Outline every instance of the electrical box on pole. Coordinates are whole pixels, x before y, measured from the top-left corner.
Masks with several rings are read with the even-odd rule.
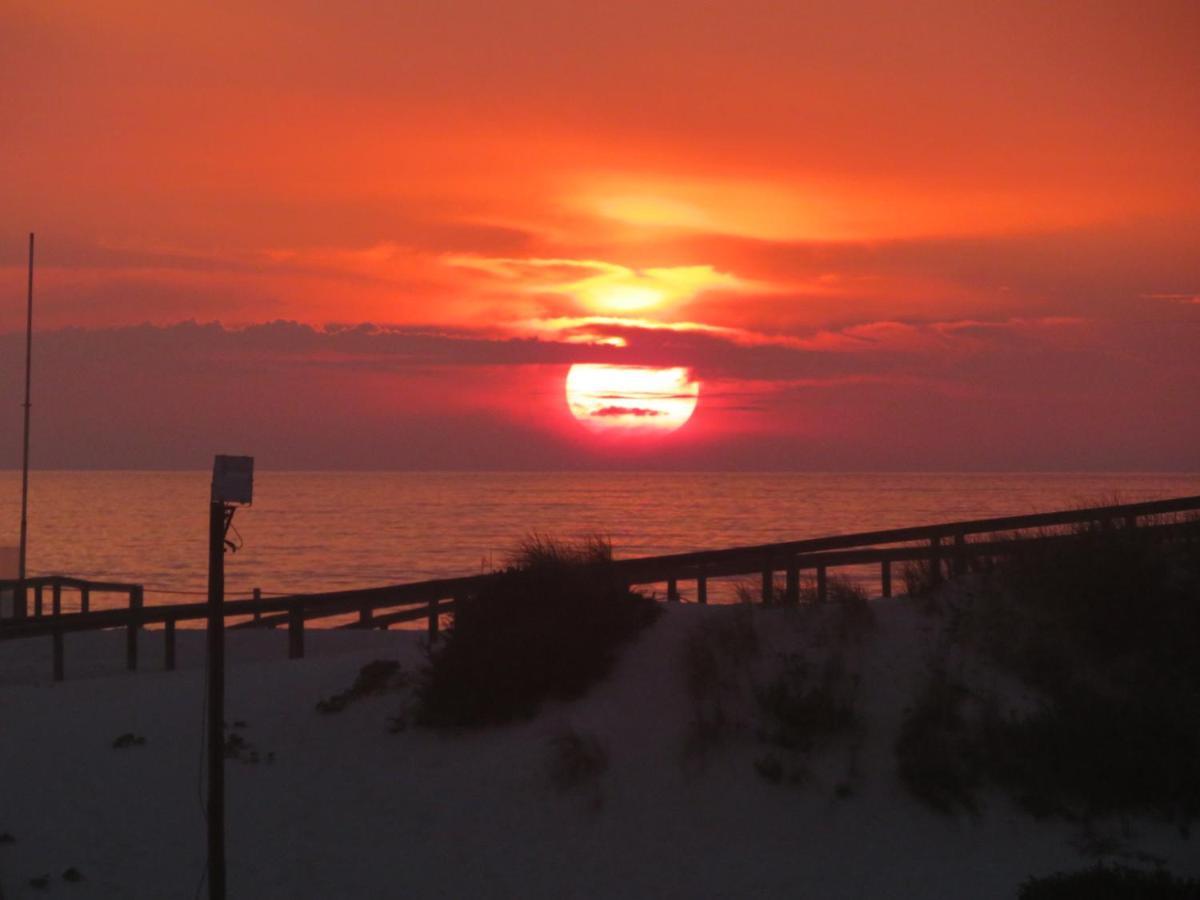
[[[217,455],[214,460],[212,487],[212,501],[231,504],[242,504],[249,505],[252,501],[254,457]]]
[[[226,538],[237,505],[250,504],[252,499],[253,457],[217,455],[214,460],[210,502],[209,531],[209,576],[207,630],[208,705],[207,724],[208,790],[207,822],[208,828],[208,875],[210,900],[224,900],[226,892],[224,805],[224,768],[225,746],[224,722],[224,555],[226,548],[237,549]]]

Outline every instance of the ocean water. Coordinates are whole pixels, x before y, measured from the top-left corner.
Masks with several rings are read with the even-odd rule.
[[[598,533],[610,537],[617,556],[626,557],[776,541],[994,515],[1019,514],[1104,502],[1200,495],[1200,473],[905,474],[735,473],[289,472],[258,472],[253,506],[239,510],[234,521],[242,549],[227,557],[228,596],[246,596],[254,586],[270,594],[372,586],[434,577],[470,574],[501,564],[517,542],[532,531],[566,538]],[[187,602],[204,593],[206,574],[208,472],[145,472],[35,471],[31,473],[29,574],[58,574],[144,583],[147,603]],[[0,471],[0,546],[18,544],[20,477],[16,471]]]

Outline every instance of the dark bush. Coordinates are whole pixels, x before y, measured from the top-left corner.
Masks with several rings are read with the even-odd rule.
[[[942,664],[932,666],[924,684],[912,707],[905,712],[895,749],[899,776],[913,794],[935,810],[949,814],[961,809],[971,813],[978,811],[975,793],[982,780],[982,769],[974,738],[963,715],[963,706],[967,696],[965,688],[950,677]]]
[[[1027,879],[1019,889],[1018,900],[1200,900],[1200,880],[1176,878],[1163,870],[1149,872],[1118,865],[1108,866],[1101,864],[1091,868],[1073,873],[1058,873],[1044,877]]]
[[[827,591],[828,602],[835,608],[834,626],[836,639],[840,642],[859,642],[875,628],[875,614],[869,603],[865,589],[844,577],[832,577],[828,580]]]
[[[857,723],[844,662],[840,655],[832,655],[815,674],[805,658],[797,653],[784,656],[784,666],[774,678],[756,687],[755,695],[762,718],[762,737],[770,743],[786,749],[807,752],[822,738],[851,730]]]
[[[935,568],[932,560],[916,560],[904,563],[901,572],[907,596],[914,599],[927,597],[938,587],[942,580],[940,570]]]
[[[740,727],[735,708],[752,662],[760,654],[760,644],[754,621],[753,607],[744,604],[710,611],[689,633],[683,645],[682,666],[691,706],[691,717],[685,749],[686,755],[702,757]]]
[[[459,599],[444,641],[431,648],[427,667],[417,688],[416,723],[436,727],[468,727],[502,723],[532,716],[543,701],[550,699],[570,700],[579,696],[610,671],[618,647],[653,620],[659,611],[653,599],[628,589],[613,566],[610,545],[596,538],[576,545],[534,536],[519,549],[510,568],[498,573],[479,593]]]
[[[988,769],[995,782],[1010,789],[1018,801],[1036,815],[1060,815],[1071,818],[1141,810],[1154,812],[1171,821],[1189,822],[1200,810],[1200,736],[1179,710],[1161,707],[1153,698],[1115,698],[1101,696],[1081,688],[1052,702],[1031,715],[1009,720],[992,719],[985,725],[980,740],[988,759]]]
[[[972,790],[985,779],[1006,788],[1034,814],[1074,817],[1151,811],[1185,827],[1200,813],[1200,655],[1194,651],[1200,628],[1200,550],[1195,533],[1180,532],[1168,543],[1152,532],[1113,522],[1081,526],[1068,536],[1026,545],[989,568],[975,597],[955,608],[951,633],[979,645],[996,664],[1021,678],[1044,699],[1040,710],[1005,718],[992,709],[966,723],[961,714],[962,695],[935,677],[906,719],[897,747],[903,778],[918,795],[941,810],[970,805]]]

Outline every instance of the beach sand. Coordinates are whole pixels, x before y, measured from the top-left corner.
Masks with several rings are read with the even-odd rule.
[[[838,747],[814,756],[812,779],[800,787],[767,783],[753,768],[763,749],[752,737],[731,741],[698,765],[682,753],[690,714],[680,657],[682,641],[703,617],[730,615],[731,607],[674,606],[624,651],[610,679],[576,703],[547,705],[530,723],[449,737],[414,728],[389,734],[389,721],[407,702],[403,691],[363,699],[335,716],[316,713],[315,702],[348,687],[365,662],[390,657],[413,669],[422,659],[418,632],[307,632],[307,659],[287,660],[285,632],[231,633],[226,719],[259,754],[259,763],[231,759],[227,764],[229,896],[265,898],[399,897],[892,898],[1012,898],[1026,876],[1089,866],[1077,824],[1035,821],[999,794],[988,794],[980,817],[938,815],[911,798],[897,778],[892,744],[937,628],[902,600],[874,601],[879,625],[860,650],[862,729],[852,796],[839,799],[835,787],[845,776],[846,754]],[[66,682],[50,681],[49,640],[0,643],[0,829],[17,840],[0,848],[0,882],[3,897],[180,898],[195,897],[205,865],[202,771],[203,633],[179,633],[179,671],[165,673],[153,634],[143,642],[143,672],[123,672],[123,633],[68,635]],[[608,750],[609,768],[587,790],[560,790],[548,778],[548,741],[567,727],[594,734]],[[1177,875],[1200,875],[1197,845],[1163,824],[1107,823],[1128,849],[1160,856]],[[789,610],[755,610],[761,631],[786,644]],[[113,740],[126,732],[145,738],[145,744],[113,749]],[[68,885],[59,878],[67,867],[78,868],[85,880]],[[28,880],[49,873],[51,888],[37,891]]]

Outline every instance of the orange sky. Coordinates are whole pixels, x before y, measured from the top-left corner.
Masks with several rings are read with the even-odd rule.
[[[570,421],[560,389],[571,362],[692,367],[702,391],[694,421],[620,464],[744,466],[1195,468],[1200,345],[1200,13],[1197,3],[849,3],[483,2],[186,4],[136,1],[61,5],[4,0],[0,4],[0,210],[2,388],[15,386],[19,367],[10,350],[23,323],[24,232],[39,232],[38,329],[85,328],[60,343],[82,356],[47,361],[85,372],[43,399],[49,433],[138,397],[129,445],[92,455],[56,448],[57,465],[203,465],[208,453],[170,414],[184,394],[206,408],[202,384],[228,395],[210,361],[283,410],[290,390],[328,403],[276,424],[295,438],[276,450],[244,408],[235,433],[249,444],[269,444],[278,465],[432,465],[445,456],[398,437],[411,425],[478,447],[447,465],[601,465],[613,461]],[[305,415],[337,416],[356,409],[347,444],[305,441]],[[138,367],[90,369],[114,345],[145,358]],[[328,323],[377,326],[353,341],[323,330]],[[177,327],[187,320],[223,323],[218,337]],[[282,318],[317,330],[252,328]]]

